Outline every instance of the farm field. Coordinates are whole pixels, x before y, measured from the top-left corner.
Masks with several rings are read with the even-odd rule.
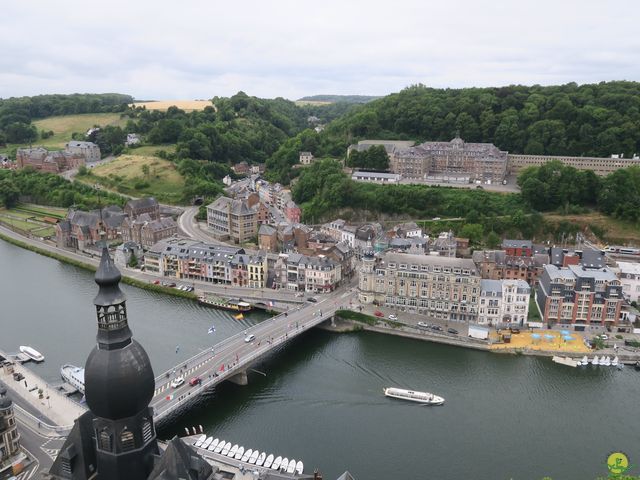
[[[184,179],[179,173],[172,162],[153,156],[127,154],[120,156],[111,162],[90,169],[86,175],[77,175],[76,180],[92,185],[97,183],[110,190],[135,197],[148,196],[154,196],[158,201],[171,204],[181,204],[183,196]]]
[[[53,136],[46,139],[39,138],[33,144],[33,146],[41,146],[49,150],[55,150],[64,149],[66,143],[71,140],[72,133],[77,132],[85,133],[87,130],[95,125],[105,126],[110,125],[123,127],[126,123],[126,119],[120,119],[120,113],[94,113],[90,114],[82,114],[51,117],[34,121],[33,125],[37,128],[39,135],[42,130],[54,132]],[[13,149],[23,147],[28,147],[28,144],[9,144],[4,148],[0,150],[0,152],[5,153]]]
[[[186,111],[201,110],[208,106],[213,106],[211,100],[160,100],[162,101],[138,102],[134,102],[131,106],[138,107],[144,107],[148,110],[167,110],[169,107],[174,106]]]

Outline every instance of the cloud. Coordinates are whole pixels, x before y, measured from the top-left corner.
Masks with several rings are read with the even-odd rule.
[[[589,0],[492,1],[452,0],[445,2],[422,0],[380,0],[271,1],[243,0],[223,2],[192,0],[166,2],[117,0],[100,4],[71,0],[61,5],[44,0],[5,4],[0,22],[0,97],[54,93],[113,91],[132,94],[137,98],[207,98],[231,95],[240,90],[256,96],[293,98],[319,93],[384,95],[418,82],[437,87],[496,86],[514,83],[529,84],[579,83],[640,78],[640,41],[636,39],[634,22],[640,12],[640,5],[630,0],[606,3]]]

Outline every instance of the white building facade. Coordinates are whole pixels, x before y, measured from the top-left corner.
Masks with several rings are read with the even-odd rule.
[[[495,326],[503,324],[511,324],[526,325],[528,316],[530,293],[530,287],[526,281],[522,280],[495,280],[483,279],[480,298],[480,302],[478,310],[478,323],[485,325]]]

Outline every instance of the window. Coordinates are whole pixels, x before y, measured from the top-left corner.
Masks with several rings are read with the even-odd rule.
[[[112,450],[112,438],[107,428],[105,426],[100,432],[98,436],[98,446],[100,450],[111,452]]]
[[[135,448],[135,441],[134,437],[133,432],[129,431],[126,426],[122,432],[121,431],[120,437],[121,447],[123,452],[130,451]]]

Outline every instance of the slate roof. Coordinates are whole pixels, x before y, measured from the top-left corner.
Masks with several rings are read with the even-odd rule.
[[[130,200],[127,202],[127,206],[134,210],[140,209],[144,209],[159,206],[157,200],[153,197],[146,197],[134,200]]]
[[[148,477],[148,480],[176,480],[174,479],[204,480],[208,479],[219,470],[208,463],[190,446],[186,444],[179,437],[174,437],[168,444],[162,455],[156,459],[154,467]]]
[[[258,235],[268,235],[270,236],[276,234],[276,229],[269,225],[263,224],[262,224],[259,229],[258,231]]]

